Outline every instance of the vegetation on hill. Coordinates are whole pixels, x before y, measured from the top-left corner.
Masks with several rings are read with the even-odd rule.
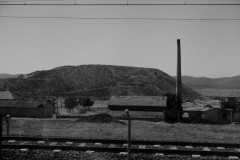
[[[75,94],[81,96],[87,96],[104,97],[108,98],[112,95],[146,95],[150,96],[155,95],[164,95],[167,93],[175,93],[175,79],[160,70],[156,69],[145,68],[131,67],[118,66],[102,65],[82,65],[78,66],[68,66],[58,67],[50,70],[38,71],[28,74],[25,76],[20,76],[17,78],[12,78],[8,79],[0,80],[0,85],[8,84],[9,89],[17,94],[27,97],[28,96],[35,96],[47,94],[66,94],[66,93],[74,95]],[[201,95],[194,91],[190,88],[186,86],[183,86],[183,96],[193,98],[201,97]]]

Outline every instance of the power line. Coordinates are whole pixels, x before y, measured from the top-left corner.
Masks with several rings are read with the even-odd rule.
[[[179,0],[178,3],[166,3],[167,1],[164,3],[150,3],[146,1],[146,3],[135,3],[130,1],[132,0],[122,0],[122,3],[100,3],[96,1],[96,3],[80,2],[77,0],[72,0],[70,3],[69,0],[0,0],[0,5],[240,5],[240,3],[232,3],[228,1],[228,3],[220,3],[216,1],[216,3],[195,3],[190,1],[192,0],[183,0],[181,1]],[[61,2],[59,3],[54,3],[56,2]]]
[[[29,5],[46,6],[69,6],[73,5],[86,6],[239,6],[240,4],[240,3],[204,3],[177,3],[173,4],[169,3],[170,4],[166,3],[162,4],[158,3],[131,3],[128,1],[125,3],[26,3],[29,1],[21,1],[18,3],[10,3],[12,2],[4,3],[7,1],[0,1],[0,5]],[[14,2],[18,2],[16,1],[11,1]]]
[[[153,20],[178,21],[239,21],[240,19],[240,18],[162,18],[144,17],[55,17],[47,16],[49,17],[39,16],[0,16],[0,18],[6,18],[23,19],[60,19],[85,20]]]

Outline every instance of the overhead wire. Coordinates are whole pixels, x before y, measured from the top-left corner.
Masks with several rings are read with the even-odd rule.
[[[5,15],[6,16],[2,15],[0,18],[8,18],[37,19],[62,19],[91,20],[98,20],[96,19],[103,20],[152,20],[173,21],[239,21],[240,19],[240,18],[169,18],[149,17],[62,17],[42,16],[17,16],[13,15],[9,16]],[[46,5],[44,6],[51,5],[59,5],[63,6],[74,5],[81,5],[85,6],[90,5],[103,6],[107,6],[112,5],[110,6],[121,5],[129,5],[136,6],[140,5],[141,6],[151,6],[172,5],[221,5],[230,5],[232,6],[236,5],[240,5],[240,2],[239,4],[235,3],[236,4],[230,3],[213,3],[209,4],[205,3],[190,3],[185,0],[181,3],[170,4],[162,3],[163,4],[157,3],[153,4],[145,3],[129,3],[129,0],[128,0],[124,3],[117,3],[119,4],[114,3],[110,4],[111,3],[88,3],[90,4],[84,3],[77,3],[77,0],[76,0],[72,3],[28,3],[26,2],[46,1],[44,2],[51,1],[65,1],[63,0],[28,0],[20,1],[14,0],[8,1],[4,0],[0,0],[0,4],[1,5]],[[21,3],[10,3],[6,4],[1,2],[23,2]]]
[[[146,3],[140,3],[132,2],[129,0],[123,0],[122,3],[116,3],[116,1],[112,3],[99,3],[99,1],[95,2],[97,3],[91,2],[92,3],[77,1],[79,0],[73,0],[70,2],[65,0],[18,0],[20,1],[14,0],[8,0],[10,1],[4,0],[0,0],[0,5],[94,5],[98,6],[111,5],[124,5],[145,6],[149,5],[153,6],[170,5],[240,5],[240,3],[220,3],[216,1],[216,3],[200,3],[192,2],[189,0],[182,0],[181,2],[175,3],[170,3],[166,1],[167,2],[161,3],[150,3],[146,1]],[[61,1],[61,3],[52,3],[55,2],[59,2]],[[13,3],[16,2],[18,3]],[[50,3],[45,3],[48,2]],[[44,3],[41,3],[42,2]]]
[[[154,20],[171,21],[239,21],[240,19],[240,18],[169,18],[145,17],[61,17],[43,16],[0,16],[0,18],[7,18],[32,19],[60,19],[85,20]]]
[[[29,5],[44,6],[48,6],[46,5],[53,6],[67,6],[71,5],[88,6],[240,6],[240,4],[220,4],[222,3],[216,4],[211,4],[193,3],[188,3],[184,4],[178,3],[180,4],[170,4],[172,3],[167,4],[149,3],[128,3],[130,2],[124,3],[57,3],[59,4],[55,3],[28,3],[23,1],[22,3],[1,3],[0,1],[0,5]]]

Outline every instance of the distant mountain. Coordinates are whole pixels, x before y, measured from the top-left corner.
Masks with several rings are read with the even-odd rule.
[[[3,73],[1,74],[0,75],[0,79],[12,78],[16,78],[19,74],[15,75],[7,74],[8,73]]]
[[[215,78],[200,77],[182,76],[182,82],[190,87],[194,89],[203,89],[207,88],[220,89],[240,89],[240,75],[238,76],[231,77]]]
[[[103,97],[109,97],[112,95],[163,95],[167,93],[175,93],[175,79],[160,70],[156,69],[147,68],[129,67],[122,66],[100,65],[82,65],[78,66],[64,66],[55,68],[50,70],[38,71],[28,74],[24,77],[12,78],[0,80],[0,86],[6,84],[7,84],[10,90],[15,93],[19,95],[25,96],[34,96],[48,94],[57,94],[61,95],[66,94]],[[183,85],[183,97],[188,98],[201,98],[202,96],[198,93],[194,91],[189,87]]]

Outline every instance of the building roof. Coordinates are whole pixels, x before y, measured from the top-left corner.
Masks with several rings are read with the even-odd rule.
[[[0,108],[11,108],[9,107],[14,108],[37,108],[41,106],[46,105],[46,103],[48,103],[47,101],[39,100],[18,100],[12,99],[14,100],[0,100]]]
[[[14,99],[13,94],[9,91],[0,91],[0,99]]]
[[[208,108],[189,108],[187,109],[183,108],[183,112],[188,112],[186,113],[195,112],[205,112],[209,110],[212,110],[214,108],[210,108],[206,107]]]
[[[161,107],[165,107],[166,105],[167,98],[166,97],[156,96],[112,96],[109,101],[109,106],[148,106]]]

